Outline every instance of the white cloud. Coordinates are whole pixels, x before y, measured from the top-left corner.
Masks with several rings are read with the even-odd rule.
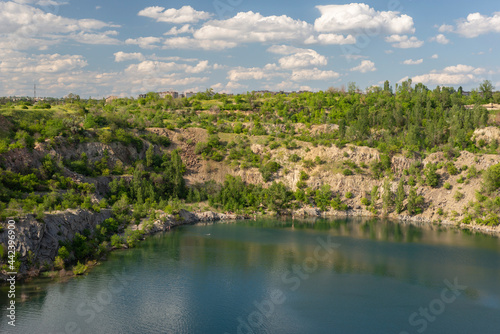
[[[363,73],[371,72],[376,70],[375,64],[372,61],[368,60],[363,60],[360,65],[350,69],[350,71],[357,71]]]
[[[143,54],[141,53],[127,53],[120,51],[115,53],[114,54],[115,58],[115,62],[120,62],[132,60],[136,60],[143,61],[145,58]]]
[[[190,6],[184,6],[179,9],[172,8],[168,9],[158,6],[151,6],[153,7],[148,7],[140,11],[137,15],[155,19],[158,22],[162,22],[179,24],[186,23],[195,23],[201,20],[206,20],[210,18],[212,14],[205,12],[201,11],[197,11]]]
[[[423,63],[423,59],[414,60],[410,59],[403,61],[403,64],[408,65],[418,65]]]
[[[412,80],[415,83],[421,83],[429,85],[429,84],[442,85],[460,85],[469,83],[473,81],[477,81],[473,74],[459,74],[437,73],[429,73],[427,74],[421,75],[413,77]]]
[[[162,39],[157,37],[141,37],[134,39],[130,38],[125,41],[125,44],[133,45],[137,45],[142,48],[145,49],[151,49],[159,47],[157,46],[159,45],[154,45],[159,43],[163,40]]]
[[[311,36],[307,39],[305,41],[306,44],[312,44],[319,43],[323,45],[336,45],[355,44],[356,42],[356,38],[352,35],[350,34],[346,36],[339,34],[319,34],[317,37]]]
[[[426,84],[445,85],[462,85],[467,84],[473,82],[480,82],[483,78],[476,76],[485,73],[485,68],[476,68],[472,66],[460,64],[459,65],[447,67],[440,71],[433,70],[429,73],[417,76],[411,79],[414,83],[419,82]]]
[[[446,36],[442,34],[438,34],[437,36],[431,38],[430,41],[433,42],[437,42],[437,43],[445,45],[449,43],[450,42],[446,37]]]
[[[447,32],[453,32],[454,28],[452,25],[448,25],[445,24],[441,25],[438,29],[438,31],[442,33]]]
[[[228,79],[233,82],[236,82],[244,80],[258,80],[269,79],[276,76],[281,76],[282,74],[274,72],[278,67],[273,64],[269,64],[262,68],[256,68],[258,67],[250,68],[238,67],[229,71],[228,74]]]
[[[175,37],[164,40],[164,48],[179,49],[194,49],[215,50],[219,50],[237,47],[237,43],[221,40],[200,40],[188,37]]]
[[[435,54],[431,56],[431,59],[438,59],[439,57],[439,55],[437,54]]]
[[[1,43],[14,49],[28,49],[30,44],[33,47],[42,47],[44,44],[53,45],[70,38],[82,43],[91,44],[118,44],[119,40],[109,37],[118,34],[113,30],[105,32],[95,32],[104,28],[115,28],[120,26],[93,19],[73,19],[67,18],[50,13],[38,8],[28,5],[28,3],[39,4],[49,4],[49,2],[31,1],[23,1],[22,3],[10,2],[0,2],[0,32]]]
[[[446,73],[453,73],[451,74],[464,73],[483,74],[487,71],[483,68],[476,68],[472,66],[460,64],[459,64],[455,66],[450,66],[446,67],[443,71]]]
[[[71,34],[70,37],[76,41],[85,44],[91,44],[96,45],[100,44],[109,45],[117,45],[122,43],[121,41],[115,38],[109,36],[115,36],[119,33],[113,30],[111,31],[92,33],[81,32],[77,34]]]
[[[83,68],[87,66],[87,62],[82,55],[76,55],[45,54],[28,56],[23,53],[9,53],[7,57],[3,57],[0,63],[0,73],[6,74],[13,73],[23,73],[30,74],[37,73],[41,74],[46,73],[59,73]]]
[[[176,35],[188,33],[194,33],[194,29],[192,28],[190,24],[185,24],[180,28],[176,27],[172,27],[169,31],[164,34],[165,35]]]
[[[315,50],[309,49],[305,49],[292,47],[284,45],[275,45],[268,48],[269,52],[286,55],[288,55],[279,59],[280,66],[285,69],[291,69],[312,66],[324,66],[328,64],[327,59],[325,56],[318,54]]]
[[[186,73],[199,73],[204,72],[211,68],[209,65],[209,62],[206,60],[202,61],[201,61],[195,66],[188,66],[186,69]]]
[[[344,5],[337,5],[315,6],[321,12],[321,17],[316,20],[314,26],[316,31],[321,32],[344,33],[349,33],[358,34],[363,32],[387,34],[407,34],[415,32],[414,23],[412,17],[405,15],[400,15],[399,12],[391,11],[377,11],[366,4],[360,3],[352,3]]]
[[[496,12],[491,16],[486,16],[479,13],[473,13],[468,15],[466,19],[459,19],[456,25],[455,32],[466,38],[473,38],[483,34],[491,33],[492,32],[496,33],[500,33],[500,12]]]
[[[292,73],[291,80],[301,82],[299,81],[320,80],[325,80],[338,78],[341,75],[338,73],[330,70],[328,71],[323,71],[315,68],[313,69],[308,69],[294,70]]]
[[[280,16],[264,16],[259,13],[255,13],[251,12],[241,12],[229,19],[225,20],[214,20],[207,22],[198,30],[193,35],[195,39],[209,41],[213,40],[218,41],[225,41],[236,44],[245,43],[259,42],[263,43],[267,42],[298,41],[303,41],[311,35],[312,31],[312,26],[304,21],[296,20],[284,15]]]
[[[410,37],[406,35],[392,35],[385,38],[385,41],[389,43],[393,43],[392,46],[396,48],[404,48],[402,49],[411,48],[417,48],[421,47],[424,43],[423,41],[418,40],[418,38],[414,36]]]

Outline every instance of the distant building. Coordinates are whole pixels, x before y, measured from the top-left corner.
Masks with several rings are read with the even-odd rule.
[[[106,98],[106,103],[109,103],[113,101],[114,100],[118,99],[120,97],[116,96],[108,96],[110,97]]]
[[[186,98],[189,98],[194,96],[198,93],[190,92],[186,92],[185,95]]]
[[[143,99],[147,98],[147,94],[140,94],[139,96],[140,100],[142,97]]]
[[[164,98],[168,96],[170,96],[175,99],[176,97],[177,99],[179,95],[178,92],[172,91],[167,91],[165,92],[159,92],[158,94],[160,98]]]

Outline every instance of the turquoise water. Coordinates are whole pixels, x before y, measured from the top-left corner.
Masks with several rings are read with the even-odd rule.
[[[315,333],[500,333],[500,242],[498,238],[452,230],[426,229],[379,220],[320,220],[313,222],[259,220],[230,223],[221,223],[180,227],[167,234],[152,236],[134,249],[114,252],[87,276],[56,283],[47,279],[40,279],[18,287],[18,296],[22,293],[24,301],[17,300],[16,328],[7,325],[5,290],[0,292],[1,315],[0,332],[19,333]]]

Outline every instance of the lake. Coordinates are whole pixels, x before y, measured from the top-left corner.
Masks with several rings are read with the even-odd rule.
[[[495,237],[433,226],[421,227],[377,219],[354,219],[303,221],[264,219],[226,223],[204,224],[179,227],[168,233],[149,237],[135,249],[116,251],[87,275],[63,283],[41,278],[17,287],[17,295],[23,294],[25,301],[17,300],[16,326],[14,330],[6,321],[6,289],[2,289],[0,298],[1,312],[0,332],[17,333],[335,333],[500,333],[500,240]]]

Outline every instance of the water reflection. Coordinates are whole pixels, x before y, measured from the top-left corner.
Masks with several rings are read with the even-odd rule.
[[[86,325],[89,333],[104,328],[108,333],[157,332],[202,332],[208,322],[215,333],[225,332],[238,316],[247,313],[254,300],[265,298],[270,289],[290,290],[290,286],[283,282],[282,275],[312,256],[319,243],[317,238],[330,239],[340,246],[326,258],[317,260],[317,268],[309,280],[304,280],[302,290],[286,296],[291,300],[283,308],[288,312],[279,319],[285,323],[295,323],[299,320],[321,332],[327,332],[323,319],[332,315],[324,310],[335,310],[340,318],[351,317],[351,323],[358,322],[361,318],[353,319],[351,314],[372,312],[375,319],[386,313],[377,314],[376,306],[383,305],[398,319],[405,325],[410,312],[422,305],[428,304],[443,287],[443,280],[458,277],[460,282],[468,286],[464,299],[469,303],[463,308],[464,315],[477,305],[476,314],[486,314],[482,308],[498,310],[500,292],[497,283],[500,276],[500,245],[499,238],[435,226],[418,226],[377,219],[338,219],[291,220],[261,219],[263,220],[207,224],[180,227],[167,233],[150,237],[135,249],[113,252],[107,261],[94,268],[88,276],[60,283],[41,278],[17,287],[19,291],[30,298],[24,302],[19,301],[19,315],[24,319],[23,330],[30,333],[43,321],[42,334],[50,328],[62,329],[67,319],[75,319],[79,324]],[[126,292],[113,296],[114,301],[102,314],[98,322],[87,325],[75,311],[82,300],[92,299],[107,287],[115,272],[120,272],[124,267],[132,280]],[[6,294],[3,288],[0,298],[0,316],[5,317]],[[404,311],[400,311],[401,295],[404,295]],[[304,314],[313,310],[318,314],[304,318]],[[366,309],[352,301],[367,302]],[[0,323],[0,331],[7,329]],[[385,324],[378,324],[386,331]]]

